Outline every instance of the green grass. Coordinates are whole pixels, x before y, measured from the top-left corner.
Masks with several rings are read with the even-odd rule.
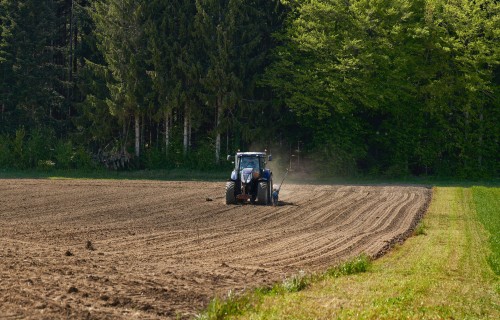
[[[420,221],[415,229],[414,234],[416,236],[422,235],[426,235],[426,227],[424,222],[422,221]]]
[[[287,182],[298,182],[316,184],[339,184],[362,185],[417,185],[421,186],[460,187],[472,187],[478,185],[494,187],[500,187],[500,179],[496,178],[472,180],[468,179],[463,179],[451,177],[427,176],[388,177],[381,177],[365,176],[345,178],[339,177],[326,177],[317,175],[311,176],[304,176],[299,174],[295,175],[292,173],[288,179],[287,177]]]
[[[114,171],[101,169],[99,170],[49,170],[10,170],[0,169],[0,179],[106,179],[129,180],[154,180],[177,181],[181,180],[194,181],[223,181],[228,179],[231,171],[223,170],[209,170],[205,171],[199,170],[180,169],[164,170],[146,170],[124,171]]]
[[[238,316],[227,316],[223,318],[248,319],[500,319],[500,294],[498,290],[499,278],[491,269],[487,259],[491,252],[488,240],[489,234],[478,220],[477,208],[489,207],[492,199],[499,201],[497,196],[491,196],[489,188],[485,200],[480,200],[478,205],[475,195],[475,189],[458,187],[439,187],[434,189],[433,201],[423,221],[423,235],[411,237],[402,245],[396,247],[383,257],[373,262],[367,271],[339,277],[324,277],[310,283],[302,290],[282,293],[278,295],[266,295]],[[499,215],[494,205],[486,221],[498,221]]]
[[[225,168],[205,170],[196,170],[181,168],[175,169],[153,170],[133,170],[115,171],[103,169],[85,170],[63,170],[59,169],[39,170],[34,169],[28,170],[0,169],[0,179],[75,179],[97,179],[140,180],[154,180],[177,181],[181,180],[196,181],[225,181],[230,177],[231,169]],[[372,177],[366,176],[346,178],[332,177],[327,177],[320,175],[306,175],[300,172],[292,172],[288,176],[285,182],[285,186],[290,183],[321,184],[377,185],[415,185],[458,186],[467,187],[475,185],[493,186],[500,187],[500,180],[496,178],[480,181],[473,181],[454,178],[446,178],[429,176],[423,177],[417,177],[411,176],[403,178]],[[283,177],[279,172],[275,172],[274,177],[276,184]]]
[[[479,220],[490,233],[489,243],[491,249],[491,253],[488,257],[488,262],[496,274],[500,276],[500,188],[473,187],[473,196]]]
[[[253,290],[239,295],[235,295],[230,291],[226,297],[213,299],[210,303],[206,311],[196,317],[199,320],[213,320],[224,319],[240,315],[257,310],[264,300],[268,297],[285,297],[287,294],[299,292],[318,282],[343,276],[365,272],[370,269],[371,261],[366,255],[362,255],[351,260],[329,269],[325,272],[320,274],[307,274],[301,272],[289,278],[284,279],[282,283],[278,283],[270,288],[257,288]]]

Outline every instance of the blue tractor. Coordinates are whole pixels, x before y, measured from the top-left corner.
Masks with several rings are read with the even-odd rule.
[[[234,158],[235,167],[231,174],[231,176],[226,185],[226,204],[234,204],[247,202],[249,199],[252,204],[256,203],[264,205],[270,204],[272,199],[272,190],[273,186],[272,177],[272,173],[270,169],[266,168],[266,162],[272,160],[272,156],[267,156],[266,152],[238,152]],[[228,160],[231,160],[232,156],[228,156]]]

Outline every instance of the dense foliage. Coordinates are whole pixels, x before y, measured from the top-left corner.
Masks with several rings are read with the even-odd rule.
[[[0,167],[26,168],[41,167],[80,168],[104,164],[112,168],[216,167],[225,153],[263,147],[286,150],[287,157],[297,149],[314,160],[315,167],[332,174],[354,175],[359,173],[380,175],[433,174],[465,177],[478,176],[499,176],[499,92],[500,76],[499,53],[499,3],[493,0],[414,0],[353,0],[280,0],[171,0],[0,0]]]

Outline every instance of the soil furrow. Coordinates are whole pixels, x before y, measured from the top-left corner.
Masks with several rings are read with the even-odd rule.
[[[189,318],[206,306],[212,297],[257,286],[267,286],[301,270],[320,271],[363,252],[373,256],[378,256],[409,235],[426,209],[431,197],[431,190],[419,187],[391,186],[343,186],[287,184],[280,194],[280,206],[224,205],[224,183],[88,180],[0,180],[0,302],[2,314],[25,319],[65,319],[69,318],[116,319],[142,318],[153,319]]]

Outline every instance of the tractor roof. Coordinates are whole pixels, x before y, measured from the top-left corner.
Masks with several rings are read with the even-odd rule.
[[[246,156],[260,157],[264,157],[266,156],[266,152],[238,152],[236,155],[237,157]]]

